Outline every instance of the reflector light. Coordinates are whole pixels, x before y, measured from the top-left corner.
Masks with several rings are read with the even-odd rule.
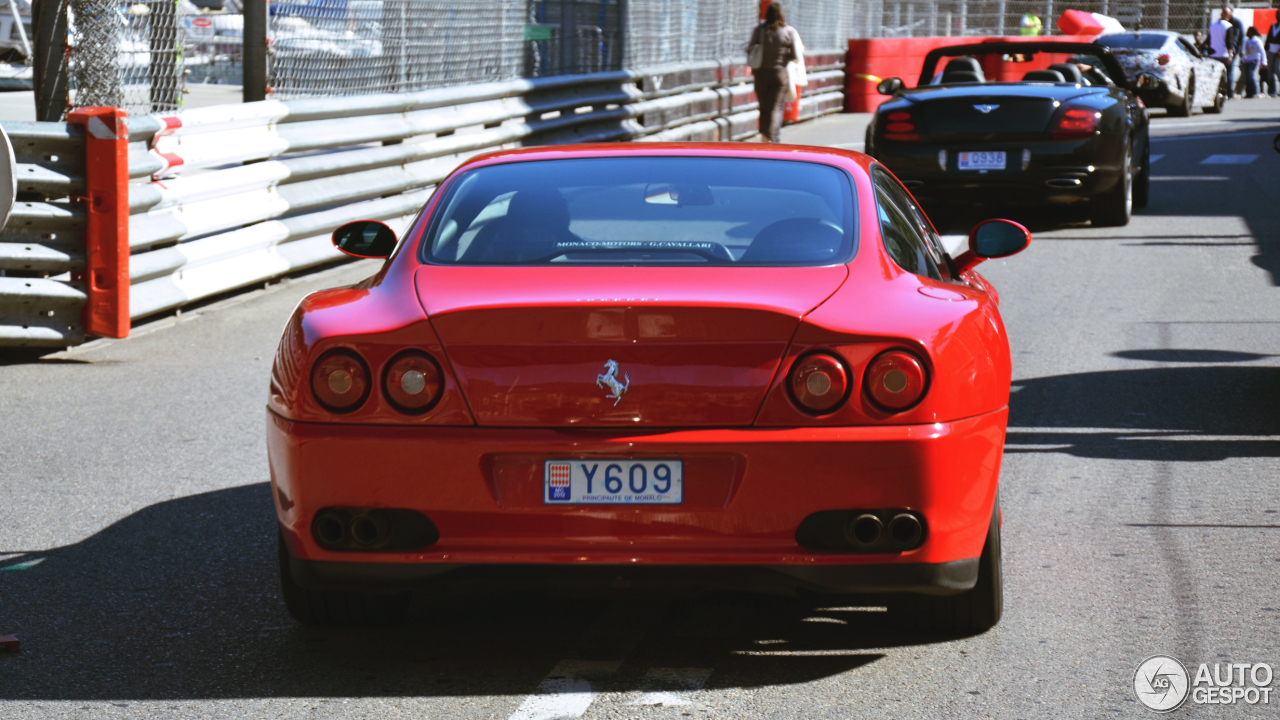
[[[367,397],[370,386],[369,373],[363,362],[354,352],[347,350],[333,350],[322,356],[313,367],[312,378],[313,393],[322,406],[333,412],[349,412],[360,406]]]
[[[887,133],[883,136],[886,140],[903,141],[917,141],[921,138],[919,133]]]
[[[890,121],[908,121],[912,120],[912,114],[908,111],[897,111],[887,114],[886,119]]]
[[[792,397],[801,408],[808,412],[819,414],[830,412],[843,403],[846,398],[849,382],[848,372],[843,362],[832,354],[820,353],[807,356],[799,361],[791,370],[789,381]]]
[[[886,127],[886,131],[892,133],[901,133],[912,132],[916,130],[915,125],[909,122],[889,122]]]
[[[899,350],[891,350],[880,355],[869,365],[864,381],[864,387],[867,394],[874,403],[882,408],[892,412],[900,412],[914,406],[923,396],[927,386],[927,375],[923,365],[915,356],[908,352]]]
[[[434,405],[441,395],[442,385],[442,375],[438,365],[429,355],[415,351],[408,351],[395,358],[387,367],[384,378],[384,390],[391,403],[400,411],[411,414],[424,412]]]
[[[1062,112],[1053,131],[1053,138],[1058,139],[1083,138],[1094,135],[1098,130],[1102,113],[1091,109],[1083,108],[1068,108]]]
[[[1158,64],[1162,66],[1167,65],[1170,61],[1170,56],[1167,54],[1162,54],[1157,58]]]

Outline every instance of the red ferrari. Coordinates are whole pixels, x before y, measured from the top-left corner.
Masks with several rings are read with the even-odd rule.
[[[885,594],[891,611],[917,625],[973,633],[996,625],[1002,605],[998,487],[1011,378],[1010,353],[994,290],[973,268],[984,259],[1021,252],[1031,240],[1023,226],[1000,219],[975,226],[966,252],[950,258],[929,220],[893,175],[867,155],[824,148],[728,144],[618,144],[535,148],[485,155],[466,162],[441,184],[402,242],[377,220],[348,223],[333,234],[336,246],[357,257],[388,258],[378,274],[359,284],[317,292],[303,299],[285,328],[273,368],[266,425],[271,477],[280,530],[280,567],[285,603],[299,622],[319,624],[385,624],[403,618],[412,588],[439,583],[524,579],[557,588],[580,581],[616,587],[662,582],[691,587]]]

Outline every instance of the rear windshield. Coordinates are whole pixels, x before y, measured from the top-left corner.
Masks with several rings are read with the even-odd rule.
[[[423,262],[465,265],[690,265],[816,266],[848,262],[853,253],[853,192],[848,174],[832,166],[796,161],[704,157],[609,157],[507,163],[474,169],[452,181],[434,213],[420,250]]]
[[[1118,34],[1098,38],[1095,42],[1100,45],[1113,49],[1146,49],[1153,50],[1162,48],[1170,38],[1168,36],[1152,34]]]

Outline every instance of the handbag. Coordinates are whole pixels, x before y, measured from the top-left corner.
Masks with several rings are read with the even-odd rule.
[[[758,25],[753,32],[751,42],[748,47],[747,64],[751,69],[759,69],[763,61],[763,38],[761,30],[762,25]]]

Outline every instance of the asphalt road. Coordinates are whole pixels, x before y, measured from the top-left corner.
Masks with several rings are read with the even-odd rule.
[[[410,625],[385,631],[321,630],[295,626],[278,598],[263,430],[269,361],[284,319],[306,292],[363,278],[376,267],[367,262],[296,279],[145,325],[126,341],[99,342],[33,363],[0,366],[0,633],[20,636],[22,652],[0,656],[0,718],[550,718],[725,718],[1149,717],[1132,695],[1133,671],[1150,654],[1169,653],[1187,663],[1267,663],[1280,670],[1280,499],[1276,478],[1280,463],[1280,288],[1280,156],[1271,150],[1280,100],[1233,101],[1221,118],[1156,119],[1151,205],[1126,228],[1050,227],[1020,256],[982,266],[1000,291],[1015,358],[1010,430],[1003,475],[1006,610],[999,627],[968,638],[894,633],[874,607],[827,599],[739,595],[565,599],[522,593],[417,596]],[[865,118],[837,116],[783,131],[787,141],[856,146]],[[1279,697],[1269,706],[1183,707],[1189,717],[1275,717]]]

